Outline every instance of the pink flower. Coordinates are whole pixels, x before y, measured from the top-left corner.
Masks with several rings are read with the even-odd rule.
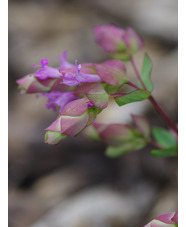
[[[69,102],[77,98],[77,97],[74,96],[73,92],[64,92],[56,91],[52,91],[49,93],[43,93],[42,95],[46,96],[48,99],[48,103],[47,101],[46,107],[50,109],[50,108],[54,110],[55,112],[56,110],[56,106],[59,106],[60,107],[60,111],[62,111],[63,107]]]
[[[101,82],[101,80],[99,76],[95,74],[91,74],[82,72],[80,71],[81,69],[81,65],[77,63],[77,59],[75,62],[75,72],[69,72],[64,69],[59,70],[62,72],[63,76],[63,81],[62,83],[69,86],[74,86],[79,85],[83,83],[97,82]]]
[[[58,60],[59,59],[61,63],[60,68],[71,68],[75,66],[71,64],[67,61],[67,51],[63,51],[62,56],[58,56]]]
[[[43,59],[39,62],[41,62],[41,66],[37,65],[34,64],[33,66],[34,68],[39,67],[41,67],[41,69],[40,69],[34,74],[31,75],[39,79],[44,80],[48,78],[58,78],[62,75],[61,74],[58,69],[57,69],[50,67],[46,66],[48,65],[48,61],[47,59]]]

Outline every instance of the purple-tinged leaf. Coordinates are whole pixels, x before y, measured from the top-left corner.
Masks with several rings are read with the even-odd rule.
[[[143,227],[165,227],[163,226],[168,227],[174,227],[178,226],[177,212],[169,212],[171,213],[167,213],[159,216],[155,218],[150,222]],[[175,216],[175,220],[174,218]]]
[[[126,77],[126,68],[123,62],[122,62],[118,60],[108,60],[108,61],[98,64],[94,64],[95,70],[96,68],[97,73],[102,80],[108,84],[113,85],[118,85],[126,83],[128,81]]]
[[[108,102],[109,96],[106,92],[101,84],[97,83],[86,83],[79,86],[78,86],[74,92],[75,95],[81,98],[85,96],[86,95],[90,102],[95,106],[101,109],[103,109],[107,107],[108,106]]]
[[[85,128],[88,122],[89,118],[89,116],[87,112],[86,112],[80,116],[75,117],[69,116],[62,116],[61,119],[60,124],[61,122],[61,133],[70,136],[74,136],[76,135]]]
[[[173,222],[178,223],[178,211],[176,211],[174,215],[171,219]]]
[[[134,123],[135,125],[138,129],[144,136],[144,137],[149,138],[150,134],[150,125],[148,120],[143,116],[131,115]]]
[[[63,115],[59,117],[47,128],[44,130],[58,132],[60,131],[60,133],[66,135],[70,136],[74,136],[78,134],[81,130],[85,128],[88,122],[89,118],[89,116],[87,112],[86,112],[79,116],[74,117],[70,116],[63,116]]]
[[[81,131],[94,121],[94,120],[96,116],[100,111],[99,109],[94,106],[90,102],[87,98],[82,98],[68,103],[63,109],[56,120],[45,130],[50,131],[55,131],[59,132],[60,130],[61,134],[63,134],[69,136],[74,136],[78,135]]]
[[[94,85],[90,87],[90,88],[87,92],[86,94],[91,103],[95,106],[101,109],[103,109],[107,107],[108,105],[109,96],[105,91],[101,84],[94,84]]]
[[[71,102],[70,102],[65,106],[60,114],[60,115],[73,116],[80,116],[87,110],[89,106],[88,107],[89,100],[87,98],[83,98],[81,99],[75,100]]]
[[[60,131],[61,133],[61,118],[63,117],[59,116],[50,126],[45,129],[46,130],[59,132]]]

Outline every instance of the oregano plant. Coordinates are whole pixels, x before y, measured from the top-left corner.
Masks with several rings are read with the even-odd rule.
[[[130,27],[123,29],[111,24],[107,25],[98,25],[93,29],[93,33],[95,40],[108,55],[109,60],[99,63],[80,63],[76,60],[74,65],[67,61],[67,51],[63,52],[62,56],[58,56],[60,63],[58,68],[48,67],[48,59],[43,59],[40,61],[41,65],[34,64],[35,72],[16,81],[22,93],[30,94],[35,92],[47,97],[47,102],[46,107],[59,112],[56,120],[46,128],[45,143],[56,145],[66,138],[72,136],[74,137],[83,132],[89,137],[94,140],[104,142],[107,146],[105,153],[109,157],[114,158],[133,151],[138,150],[150,144],[154,147],[150,152],[154,157],[168,157],[177,156],[178,150],[178,131],[177,124],[173,122],[160,106],[152,94],[153,88],[153,84],[151,80],[152,62],[147,53],[144,54],[141,70],[138,69],[135,62],[135,54],[143,48],[144,42],[140,36]],[[120,106],[126,105],[130,103],[148,100],[153,106],[157,112],[167,124],[167,129],[163,128],[151,126],[147,118],[143,116],[131,115],[132,123],[130,124],[122,123],[108,124],[96,122],[96,118],[98,114],[107,108],[110,99],[114,99],[116,103]],[[178,213],[174,211],[160,216],[148,223],[145,227],[162,226],[178,226]],[[132,81],[127,74],[126,61],[130,62],[136,76],[136,81]],[[124,86],[131,86],[131,92],[123,92]]]

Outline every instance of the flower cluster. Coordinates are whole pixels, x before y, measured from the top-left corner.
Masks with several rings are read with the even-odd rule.
[[[45,142],[51,144],[58,144],[60,141],[69,136],[76,136],[85,129],[86,135],[98,141],[102,141],[107,145],[106,154],[111,157],[117,157],[126,152],[140,149],[149,144],[153,145],[156,149],[152,150],[151,154],[156,157],[177,156],[177,152],[178,148],[177,139],[178,130],[177,125],[175,125],[161,108],[151,94],[153,87],[151,76],[152,64],[150,58],[145,53],[141,72],[139,72],[135,64],[133,56],[144,46],[143,40],[133,29],[129,27],[125,29],[126,30],[111,24],[96,26],[93,30],[96,42],[100,45],[103,50],[108,53],[111,59],[101,63],[86,63],[78,64],[77,59],[73,65],[67,61],[67,51],[63,52],[62,56],[58,56],[60,63],[59,67],[55,68],[48,66],[48,60],[44,59],[40,60],[41,65],[33,65],[34,68],[38,68],[35,73],[30,74],[18,80],[17,83],[22,93],[38,93],[42,96],[46,96],[48,100],[46,107],[55,110],[60,110],[57,118],[50,126],[46,128]],[[110,98],[114,98],[115,102],[120,106],[148,99],[152,104],[161,117],[165,120],[170,129],[164,129],[156,127],[151,127],[148,121],[145,117],[132,115],[132,124],[102,124],[95,121],[97,115],[108,106]],[[145,226],[177,226],[177,212],[163,215],[156,218]],[[137,84],[135,84],[128,79],[126,67],[123,61],[130,61],[137,77]],[[133,90],[127,93],[122,90],[124,85],[130,86]]]
[[[40,60],[41,65],[34,64],[33,67],[39,69],[34,73],[30,74],[16,81],[17,82],[22,93],[41,93],[41,95],[46,96],[48,100],[46,107],[56,111],[59,107],[59,114],[56,120],[46,129],[45,142],[52,144],[57,144],[64,138],[67,136],[75,136],[81,132],[85,128],[94,121],[98,113],[99,113],[108,106],[109,97],[112,97],[111,92],[117,93],[118,89],[129,81],[126,76],[126,68],[124,63],[117,59],[109,60],[102,63],[86,63],[78,64],[77,59],[74,65],[67,61],[67,51],[64,51],[62,56],[58,56],[60,63],[60,67],[56,68],[48,66],[48,60],[44,59]],[[122,50],[128,56],[135,53],[143,46],[143,42],[133,29],[129,28],[125,30],[113,25],[101,25],[94,28],[93,32],[97,41],[105,51],[116,54]]]

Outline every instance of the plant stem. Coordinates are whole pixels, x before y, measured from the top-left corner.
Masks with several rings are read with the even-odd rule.
[[[140,88],[136,85],[133,83],[129,81],[125,84],[127,84],[135,88],[137,89],[135,90],[140,90]]]
[[[167,115],[159,105],[152,95],[148,98],[156,110],[160,115],[167,123],[178,135],[178,130],[176,126],[170,119]]]
[[[159,114],[166,122],[170,127],[171,128],[177,133],[175,134],[178,134],[178,130],[177,127],[171,120],[164,111],[159,105],[155,99],[151,94],[149,98],[148,98],[151,103]],[[134,70],[138,79],[142,85],[144,89],[144,90],[148,90],[147,89],[141,78],[141,77],[135,63],[133,57],[131,56],[130,60]],[[139,87],[131,82],[128,82],[128,86],[129,85],[137,89],[141,89]]]
[[[127,93],[114,93],[112,94],[109,95],[114,98],[123,96]]]

